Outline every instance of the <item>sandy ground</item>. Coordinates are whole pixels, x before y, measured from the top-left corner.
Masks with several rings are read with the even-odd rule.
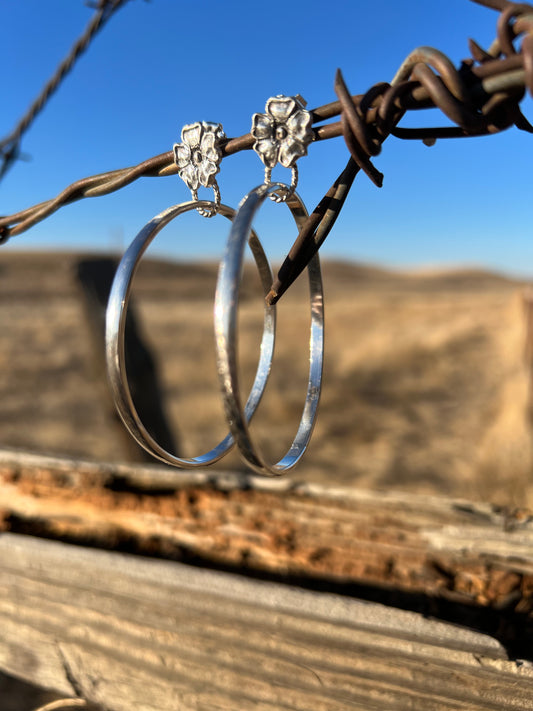
[[[531,429],[528,412],[529,370],[525,362],[526,321],[520,284],[484,273],[460,272],[402,275],[353,265],[327,264],[324,268],[327,338],[324,384],[318,420],[308,453],[295,471],[294,478],[361,487],[397,489],[465,497],[505,504],[531,502]],[[0,418],[3,446],[112,461],[132,458],[109,407],[104,376],[89,330],[75,270],[77,255],[21,255],[5,252],[0,273],[0,362],[4,375],[0,380]],[[182,454],[190,456],[211,448],[226,432],[215,368],[212,328],[212,303],[216,273],[214,265],[173,265],[154,262],[147,264],[136,280],[134,296],[145,339],[157,359],[165,407]],[[306,388],[309,320],[304,281],[279,303],[277,350],[271,380],[252,429],[266,455],[273,458],[284,454],[299,422]],[[240,320],[243,391],[254,374],[261,328],[262,300],[251,277],[246,279]],[[218,468],[244,468],[237,455],[232,453]]]

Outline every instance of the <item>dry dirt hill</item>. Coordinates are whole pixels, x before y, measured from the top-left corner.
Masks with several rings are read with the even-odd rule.
[[[522,284],[486,272],[465,271],[401,274],[352,264],[332,263],[323,266],[326,295],[327,347],[322,399],[312,445],[293,477],[358,487],[393,488],[487,500],[502,504],[533,505],[531,466],[531,423],[528,412],[529,372],[525,359],[526,325]],[[5,252],[0,267],[0,363],[3,373],[0,383],[1,443],[5,446],[92,459],[119,460],[131,456],[108,408],[105,382],[95,357],[76,273],[80,255]],[[180,453],[191,456],[211,448],[225,432],[214,363],[211,309],[217,268],[210,264],[175,264],[148,261],[137,277],[135,296],[145,338],[157,357],[168,416],[179,435]],[[305,283],[302,279],[280,303],[277,353],[270,385],[252,429],[270,457],[282,456],[299,421],[306,385],[308,314]],[[246,277],[240,323],[244,383],[253,376],[261,327],[262,300],[251,275]],[[216,466],[220,468],[244,468],[235,453]]]

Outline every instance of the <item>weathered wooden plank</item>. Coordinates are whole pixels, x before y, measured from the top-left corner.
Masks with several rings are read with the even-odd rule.
[[[4,509],[4,529],[135,552],[293,579],[330,582],[343,587],[354,585],[376,587],[460,603],[528,616],[533,611],[533,516],[525,511],[506,511],[486,504],[397,493],[374,492],[352,489],[339,490],[281,480],[274,481],[221,472],[177,472],[164,468],[90,463],[0,451],[0,509]]]
[[[456,626],[426,619],[419,615],[334,595],[301,590],[288,586],[249,580],[236,575],[193,568],[178,563],[152,560],[89,549],[12,534],[1,534],[0,539],[0,665],[5,671],[68,695],[77,695],[116,711],[143,711],[237,709],[281,710],[416,709],[447,711],[453,709],[530,709],[533,701],[533,666],[525,661],[510,661],[501,645],[494,638]]]

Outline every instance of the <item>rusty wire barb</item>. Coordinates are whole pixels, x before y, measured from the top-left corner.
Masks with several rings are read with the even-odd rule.
[[[54,74],[45,85],[38,96],[32,103],[10,134],[0,140],[0,181],[12,165],[21,155],[20,148],[22,136],[25,133],[69,72],[71,71],[78,58],[86,51],[94,37],[110,18],[115,11],[119,9],[128,0],[99,0],[95,2],[87,2],[86,4],[96,10],[94,14],[83,33],[74,44],[66,58],[61,62]]]
[[[382,186],[383,176],[373,163],[387,137],[391,135],[404,140],[421,140],[429,146],[439,139],[487,135],[497,133],[513,126],[533,134],[533,127],[521,112],[520,105],[526,90],[533,96],[533,5],[499,0],[472,0],[477,3],[499,11],[495,41],[485,50],[471,39],[469,45],[471,56],[461,62],[458,68],[439,50],[429,47],[419,47],[406,58],[391,81],[377,83],[364,94],[352,96],[341,72],[337,71],[334,87],[338,100],[312,110],[314,140],[318,142],[342,135],[350,153],[347,165],[307,219],[280,269],[266,301],[274,304],[306,266],[325,240],[341,210],[357,173],[362,170],[375,185]],[[65,205],[82,198],[104,195],[124,187],[141,176],[166,176],[178,173],[171,150],[134,166],[86,178],[73,183],[54,198],[7,217],[0,217],[0,241],[19,234]],[[438,108],[452,124],[439,127],[402,128],[399,124],[407,111]],[[254,140],[250,133],[227,140],[221,145],[222,157],[252,148]],[[326,122],[340,116],[338,122]]]

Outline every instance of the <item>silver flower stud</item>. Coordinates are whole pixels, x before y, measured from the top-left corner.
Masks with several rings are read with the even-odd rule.
[[[306,103],[300,96],[292,97],[280,95],[267,99],[264,115],[257,113],[253,115],[251,133],[255,140],[253,149],[258,154],[265,166],[265,183],[270,184],[272,170],[278,162],[283,166],[292,169],[292,178],[290,187],[282,199],[286,200],[294,191],[297,183],[297,174],[296,161],[301,157],[307,154],[307,147],[313,139],[312,122],[311,113],[305,110]]]
[[[175,162],[178,167],[178,174],[184,181],[191,191],[193,200],[198,200],[198,190],[200,186],[213,187],[215,196],[214,207],[206,211],[204,208],[199,208],[199,212],[205,216],[211,216],[215,214],[220,204],[220,192],[216,180],[216,176],[220,169],[222,154],[219,144],[226,137],[221,125],[207,122],[198,122],[186,125],[182,128],[181,137],[182,142],[173,146]]]
[[[305,110],[305,102],[299,97],[288,97],[279,95],[266,101],[265,114],[253,114],[251,134],[256,140],[253,147],[263,162],[267,167],[272,168],[279,162],[283,167],[292,167],[296,160],[307,153],[307,147],[313,138],[311,113]]]

